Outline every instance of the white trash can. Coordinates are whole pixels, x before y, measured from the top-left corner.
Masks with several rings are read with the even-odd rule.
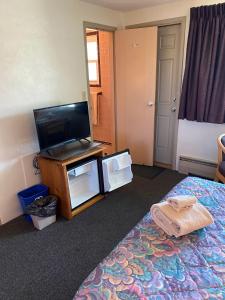
[[[50,225],[51,224],[56,222],[56,215],[51,216],[47,217],[41,217],[33,215],[31,215],[32,221],[33,221],[33,225],[39,230],[41,230],[46,227]]]

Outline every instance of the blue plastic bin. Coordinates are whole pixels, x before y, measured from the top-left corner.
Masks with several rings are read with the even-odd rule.
[[[48,187],[45,185],[41,184],[37,184],[21,191],[17,194],[18,197],[22,208],[24,213],[26,207],[39,197],[43,196],[43,197],[48,195]],[[25,214],[24,216],[26,220],[31,222],[32,220],[30,216]]]

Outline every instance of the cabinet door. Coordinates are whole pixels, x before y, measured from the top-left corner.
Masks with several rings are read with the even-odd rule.
[[[124,150],[124,151],[116,153],[112,155],[101,158],[100,165],[100,169],[101,169],[99,173],[101,186],[101,192],[109,192],[129,183],[132,181],[133,176],[131,168],[132,161],[130,155],[129,150]]]

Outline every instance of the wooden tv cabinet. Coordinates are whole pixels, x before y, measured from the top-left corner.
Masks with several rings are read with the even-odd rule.
[[[69,186],[68,180],[67,173],[69,167],[77,164],[81,161],[85,159],[90,158],[100,157],[104,156],[104,147],[97,147],[86,152],[80,155],[72,157],[69,159],[62,161],[55,160],[46,158],[40,156],[38,159],[41,173],[42,182],[49,187],[49,193],[55,195],[59,198],[58,203],[58,210],[59,214],[63,216],[67,219],[71,219],[72,218],[98,201],[104,198],[104,195],[100,194],[92,198],[78,207],[72,210],[71,205]]]

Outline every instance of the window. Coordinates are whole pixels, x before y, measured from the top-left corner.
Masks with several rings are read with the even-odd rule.
[[[89,32],[85,35],[87,35],[87,48],[88,64],[88,68],[89,82],[90,86],[101,86],[100,66],[99,51],[99,39],[98,32],[94,31],[96,32]]]

